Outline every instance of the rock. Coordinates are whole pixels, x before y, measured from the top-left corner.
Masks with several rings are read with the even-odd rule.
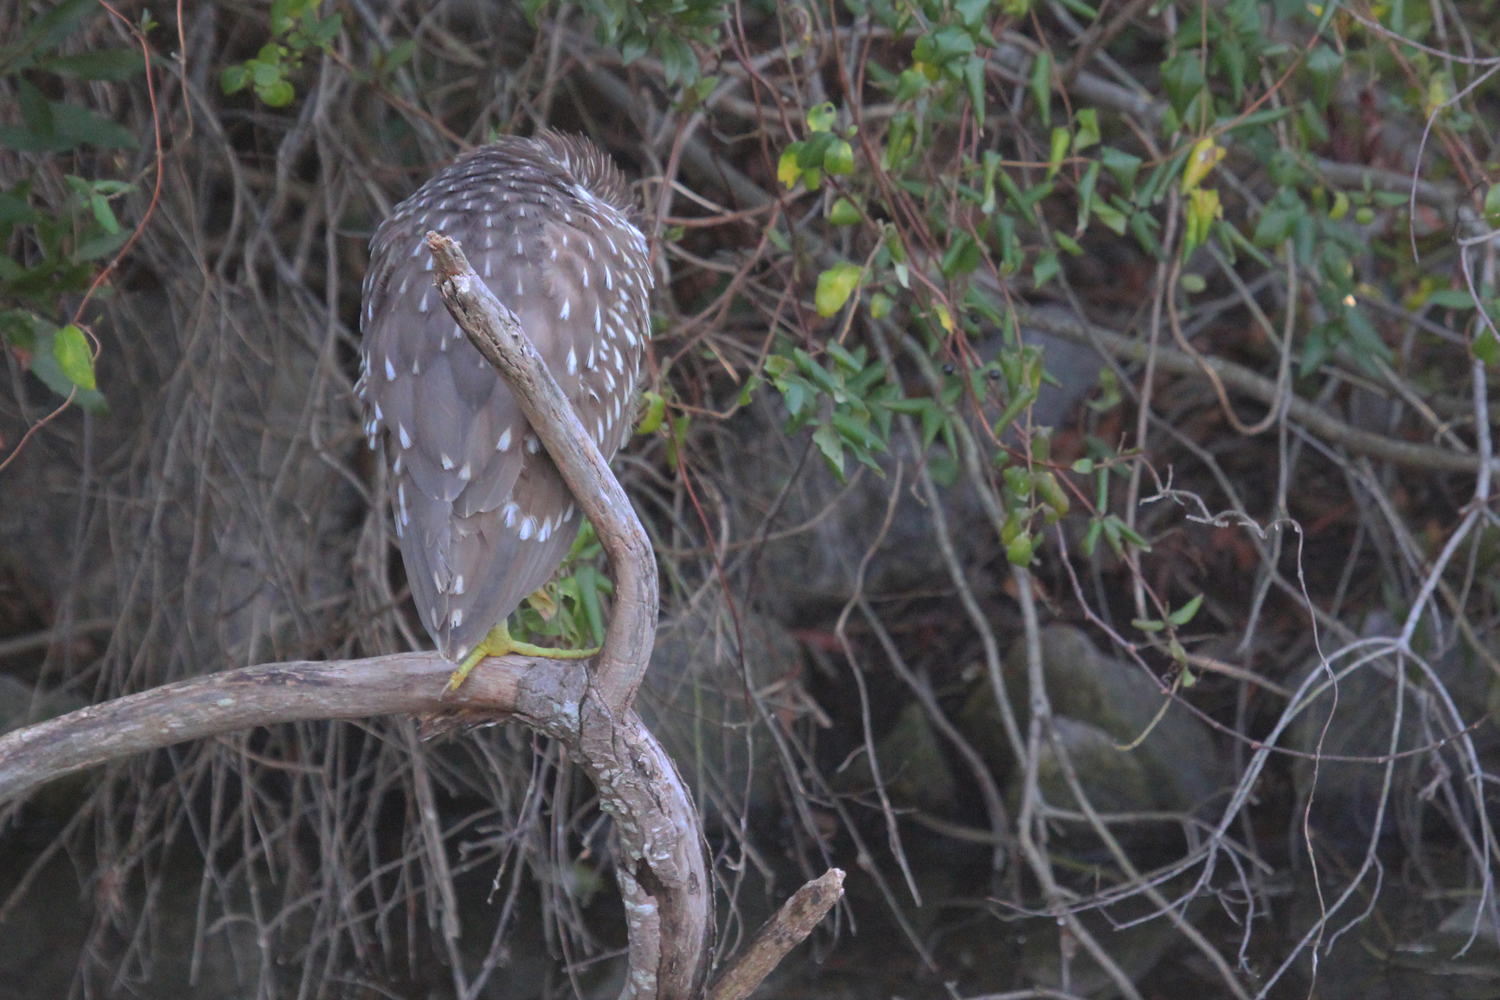
[[[1326,836],[1359,850],[1371,835],[1394,832],[1399,797],[1415,793],[1419,785],[1431,776],[1431,761],[1425,754],[1406,754],[1395,761],[1391,798],[1375,830],[1385,778],[1384,755],[1426,746],[1454,728],[1450,719],[1442,727],[1432,727],[1423,719],[1418,690],[1430,685],[1414,668],[1407,668],[1406,698],[1399,737],[1392,747],[1397,691],[1393,659],[1371,659],[1338,681],[1337,689],[1318,694],[1289,727],[1283,744],[1303,754],[1372,759],[1371,764],[1358,761],[1298,758],[1292,771],[1299,802],[1298,815],[1311,798],[1311,821]],[[1484,664],[1463,649],[1455,648],[1431,660],[1434,673],[1467,722],[1487,715],[1492,677]],[[1394,635],[1400,626],[1383,613],[1370,616],[1362,631],[1365,638]],[[1483,759],[1492,759],[1497,746],[1494,727],[1482,727],[1471,735]],[[1315,659],[1302,668],[1300,679],[1326,669]],[[1349,664],[1343,658],[1331,665],[1337,670]]]
[[[1114,738],[1096,726],[1064,716],[1054,718],[1058,741],[1067,756],[1092,807],[1099,813],[1122,813],[1157,807],[1157,801],[1141,755],[1119,751]],[[1067,783],[1057,745],[1044,739],[1038,763],[1038,785],[1044,801],[1056,808],[1076,810],[1081,808]],[[1008,805],[1014,816],[1020,809],[1021,780],[1018,773],[1006,786]]]
[[[920,703],[914,699],[902,709],[893,728],[875,743],[875,751],[890,802],[898,808],[915,807],[931,812],[942,812],[953,806],[955,790],[954,778],[925,711]],[[874,778],[866,755],[860,753],[849,767],[835,777],[834,786],[836,791],[867,792],[873,790]]]
[[[1042,632],[1043,667],[1048,696],[1059,735],[1097,809],[1112,811],[1152,810],[1193,812],[1208,802],[1226,785],[1227,771],[1207,727],[1179,703],[1163,706],[1167,696],[1139,666],[1102,655],[1084,633],[1067,625],[1049,625]],[[1004,731],[990,685],[982,679],[960,713],[960,726],[997,775],[1017,780],[1013,751]],[[1003,665],[1008,698],[1024,731],[1029,702],[1024,640],[1016,642]],[[1067,808],[1072,802],[1071,794],[1055,798],[1049,793],[1050,803]],[[1043,766],[1056,767],[1055,751],[1049,748]],[[1140,740],[1131,750],[1116,749]]]
[[[728,609],[717,605],[710,613],[687,611],[660,626],[651,662],[636,707],[645,723],[671,756],[709,819],[715,813],[734,823],[747,806],[753,811],[773,796],[780,767],[773,742],[751,699],[752,690],[774,714],[801,715],[809,704],[799,682],[801,650],[789,631],[764,616],[740,609],[738,630]]]

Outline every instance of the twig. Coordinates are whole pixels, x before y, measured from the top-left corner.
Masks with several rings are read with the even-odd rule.
[[[789,951],[807,937],[843,894],[844,871],[832,867],[823,876],[804,884],[762,928],[742,953],[708,990],[708,1000],[746,1000]]]

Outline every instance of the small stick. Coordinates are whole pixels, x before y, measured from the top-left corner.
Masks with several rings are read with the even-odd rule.
[[[843,895],[844,870],[833,868],[800,888],[762,928],[744,950],[715,982],[708,992],[708,1000],[746,1000],[791,949],[803,941]]]

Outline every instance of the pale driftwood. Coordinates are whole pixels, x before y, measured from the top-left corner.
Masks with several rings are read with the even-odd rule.
[[[450,314],[505,381],[599,537],[612,567],[615,586],[613,612],[596,665],[567,712],[533,725],[565,743],[598,789],[603,808],[614,817],[621,853],[617,874],[624,898],[629,940],[629,970],[623,998],[689,999],[699,995],[706,975],[713,923],[713,908],[701,824],[691,796],[669,757],[636,717],[632,705],[654,643],[658,604],[657,571],[652,547],[626,495],[514,316],[473,272],[456,241],[428,232],[438,289]]]
[[[820,877],[807,883],[793,895],[756,935],[742,953],[714,983],[708,992],[708,1000],[746,1000],[790,950],[806,938],[843,895],[844,871],[833,867]]]
[[[264,665],[193,678],[92,706],[0,736],[0,802],[18,798],[42,783],[115,758],[246,728],[320,719],[350,719],[392,714],[428,715],[459,710],[490,719],[510,713],[528,721],[551,710],[559,692],[582,686],[583,664],[518,656],[489,661],[481,676],[472,677],[460,691],[443,696],[443,687],[454,666],[434,653],[413,653],[346,661],[305,661]]]

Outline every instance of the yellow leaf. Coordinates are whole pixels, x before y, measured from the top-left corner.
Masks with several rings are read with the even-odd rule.
[[[815,297],[815,305],[820,316],[829,317],[839,312],[856,287],[862,274],[862,267],[848,262],[842,262],[824,271],[819,275]]]
[[[1210,137],[1205,137],[1197,141],[1185,164],[1182,186],[1184,193],[1191,192],[1226,155],[1226,151]]]
[[[1213,221],[1223,217],[1223,209],[1217,190],[1200,188],[1190,191],[1186,214],[1187,218],[1184,253],[1188,254],[1206,242]]]
[[[663,424],[665,413],[665,400],[660,394],[652,391],[646,391],[642,395],[646,405],[645,411],[636,427],[636,434],[647,435],[655,433]]]
[[[784,184],[789,189],[795,186],[801,175],[801,170],[797,162],[798,154],[796,149],[788,149],[780,156],[777,173],[778,181]]]
[[[947,333],[952,334],[955,330],[954,322],[946,306],[939,304],[936,307],[937,314],[940,324]]]

